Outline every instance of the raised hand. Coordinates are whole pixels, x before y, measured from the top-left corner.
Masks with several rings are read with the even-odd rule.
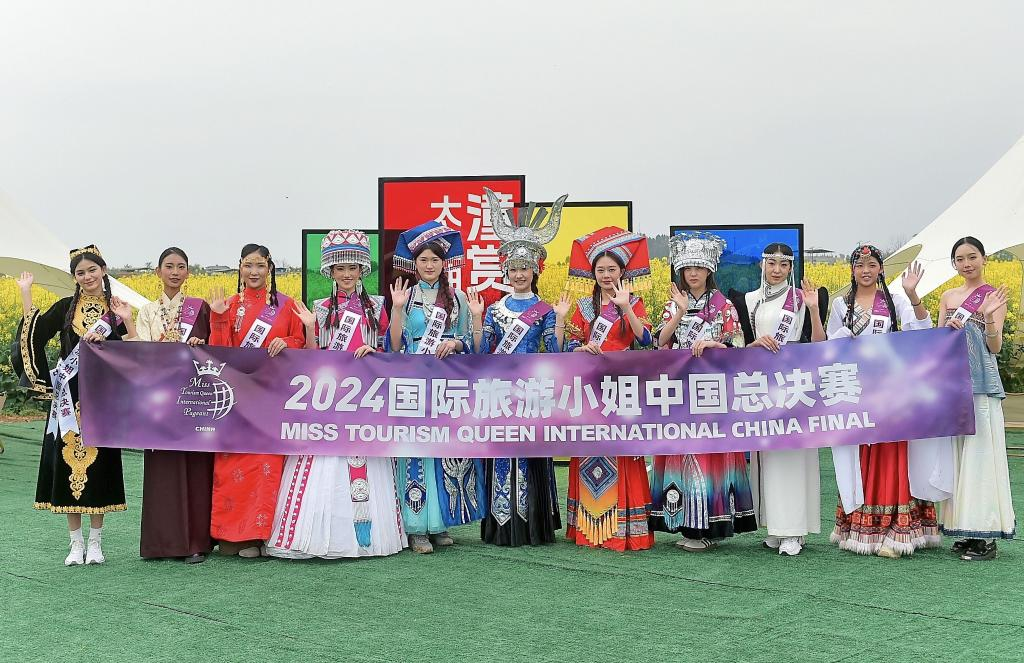
[[[408,302],[410,297],[408,280],[403,277],[396,279],[393,285],[390,286],[392,305],[393,309],[403,310]]]
[[[814,282],[806,278],[801,281],[801,291],[804,303],[808,310],[813,311],[817,311],[819,307],[818,290],[818,286]]]
[[[316,319],[315,313],[308,309],[304,302],[295,300],[295,312],[305,327],[313,327],[315,323]]]
[[[631,290],[628,285],[623,285],[620,279],[614,286],[614,293],[611,299],[612,303],[616,304],[620,309],[625,309],[629,307]]]
[[[556,319],[564,320],[568,313],[572,305],[572,301],[568,291],[563,291],[560,298],[553,307],[556,314]]]
[[[978,310],[988,319],[990,315],[994,314],[997,310],[1007,305],[1008,301],[1008,287],[1004,285],[995,290],[988,293],[982,303]]]
[[[920,282],[925,271],[919,262],[915,261],[905,271],[902,278],[902,287],[906,294],[913,300],[916,294],[916,289]]]
[[[22,292],[30,292],[32,286],[34,282],[34,275],[30,272],[24,270],[16,280],[17,285]]]
[[[112,297],[111,302],[111,311],[123,320],[130,320],[132,316],[132,308],[127,302],[117,297]]]
[[[677,285],[673,282],[670,286],[670,297],[673,303],[676,305],[677,311],[682,311],[684,315],[689,307],[689,297],[679,289]]]
[[[214,287],[211,292],[211,298],[208,303],[211,309],[214,313],[221,314],[225,313],[228,309],[228,303],[224,288],[222,287]]]
[[[485,303],[477,288],[470,288],[467,293],[467,301],[469,309],[474,319],[481,319],[483,316],[485,308]]]

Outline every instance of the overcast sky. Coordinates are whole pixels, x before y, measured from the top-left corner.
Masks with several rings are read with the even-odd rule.
[[[300,259],[300,228],[375,225],[378,176],[526,174],[528,197],[545,201],[567,191],[571,200],[633,200],[636,229],[654,235],[677,223],[804,222],[808,244],[848,251],[859,239],[889,245],[922,229],[971,185],[1024,133],[1024,2],[594,2],[590,0],[518,2],[53,2],[0,0],[0,188],[73,247],[96,241],[112,264],[144,263],[169,244],[182,245],[197,263],[234,263],[241,244],[256,240],[295,265]]]

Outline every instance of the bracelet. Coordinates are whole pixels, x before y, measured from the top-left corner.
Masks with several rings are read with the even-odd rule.
[[[989,320],[985,319],[984,322],[986,325],[991,324],[995,324],[995,321],[993,320]]]
[[[922,301],[920,300],[916,303],[911,302],[912,306],[915,307],[920,306],[922,303]]]
[[[1000,332],[987,333],[989,332],[984,332],[984,336],[990,338],[995,338],[1000,336]]]

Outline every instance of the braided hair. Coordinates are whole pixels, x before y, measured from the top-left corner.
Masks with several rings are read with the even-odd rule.
[[[447,312],[449,328],[453,327],[456,321],[455,320],[456,305],[455,298],[451,291],[446,268],[442,267],[438,282],[438,292],[435,305],[442,308]],[[414,261],[423,253],[428,250],[443,261],[447,258],[446,252],[443,246],[437,242],[429,242],[420,246],[413,254]]]
[[[63,334],[66,334],[67,345],[71,346],[70,335],[72,328],[74,315],[81,298],[81,287],[76,281],[75,292],[65,317]],[[73,276],[76,269],[83,260],[89,260],[105,270],[107,265],[103,258],[97,253],[86,251],[76,254],[71,260],[69,270]],[[111,310],[112,291],[109,276],[104,272],[103,279],[103,292],[106,307],[108,314]],[[110,322],[113,323],[113,315]]]
[[[873,245],[866,244],[857,247],[850,256],[849,260],[851,271],[851,287],[846,297],[847,308],[845,326],[852,330],[854,323],[854,308],[858,286],[853,269],[858,259],[865,257],[873,257],[882,267],[878,276],[878,286],[882,291],[889,313],[891,327],[892,331],[899,331],[899,322],[894,302],[885,280],[884,265],[881,251]]]
[[[625,274],[626,266],[621,257],[617,254],[611,251],[603,251],[594,257],[591,263],[591,271],[594,276],[594,284],[592,294],[592,301],[595,318],[600,315],[602,311],[601,300],[602,289],[596,278],[596,267],[598,260],[604,257],[609,257],[618,265],[623,275]],[[614,304],[619,315],[620,332],[625,334],[626,330],[625,312],[616,304]]]
[[[341,316],[339,310],[337,297],[339,290],[337,282],[332,279],[333,283],[332,288],[332,295],[327,320],[327,326],[330,328],[337,328],[340,324],[340,320]],[[371,316],[376,317],[377,313],[374,308],[372,299],[364,287],[356,287],[363,310],[366,312],[368,320]],[[360,276],[359,286],[362,285]],[[332,276],[334,266],[332,266]]]
[[[257,253],[268,261],[270,276],[269,294],[270,298],[270,304],[275,307],[279,305],[277,294],[276,277],[276,268],[269,249],[265,246],[251,243],[245,245],[242,249],[240,259],[237,281],[236,293],[242,293],[241,267],[241,263],[244,258],[253,253]]]

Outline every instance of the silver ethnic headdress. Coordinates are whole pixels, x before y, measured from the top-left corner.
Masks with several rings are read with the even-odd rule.
[[[503,259],[502,268],[506,275],[511,268],[531,268],[540,273],[542,262],[547,256],[545,245],[553,240],[559,228],[562,210],[569,194],[564,194],[552,204],[550,213],[543,207],[538,207],[536,203],[531,202],[521,209],[517,221],[510,210],[502,209],[500,201],[492,189],[484,188],[490,207],[490,220],[495,234],[502,242],[498,253]]]
[[[703,267],[712,272],[716,271],[722,254],[726,247],[726,242],[719,236],[704,232],[686,232],[672,236],[669,241],[670,260],[675,270],[681,270],[686,267]]]

